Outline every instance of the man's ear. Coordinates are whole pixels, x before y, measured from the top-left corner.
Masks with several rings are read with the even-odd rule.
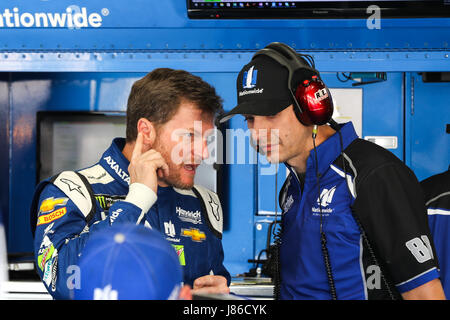
[[[153,144],[155,143],[156,137],[156,132],[155,127],[152,122],[145,118],[140,118],[137,123],[137,131],[143,135],[143,145],[149,149],[152,148]]]

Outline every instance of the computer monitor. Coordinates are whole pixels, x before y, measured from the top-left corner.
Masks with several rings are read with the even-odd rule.
[[[251,19],[256,19],[260,18],[269,19],[297,19],[310,18],[315,19],[332,18],[336,19],[347,18],[367,18],[373,11],[367,12],[367,9],[376,6],[380,13],[382,18],[404,18],[427,17],[450,17],[450,0],[349,0],[307,0],[273,1],[249,0],[245,1],[235,0],[187,0],[188,17],[194,19],[225,19],[229,18],[234,19],[238,18]]]

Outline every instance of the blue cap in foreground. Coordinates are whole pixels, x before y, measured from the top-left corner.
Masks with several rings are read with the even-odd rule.
[[[132,224],[123,224],[92,234],[82,252],[79,262],[81,280],[79,289],[74,289],[74,298],[78,300],[156,300],[177,299],[182,281],[182,270],[176,253],[173,247],[158,233],[145,227]]]

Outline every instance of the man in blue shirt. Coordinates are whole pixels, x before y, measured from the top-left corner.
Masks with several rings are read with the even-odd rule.
[[[330,119],[333,109],[331,95],[314,66],[313,57],[297,54],[292,48],[280,43],[272,43],[256,53],[251,61],[243,67],[237,79],[238,106],[222,117],[220,121],[225,121],[235,114],[244,115],[258,150],[267,156],[271,163],[284,162],[290,173],[280,193],[280,205],[282,209],[281,236],[279,243],[279,299],[445,299],[439,276],[420,186],[413,172],[391,153],[372,143],[358,138],[351,122],[340,126]]]
[[[215,114],[221,110],[221,100],[216,94],[214,88],[199,78],[185,71],[168,69],[156,69],[134,83],[128,100],[126,138],[115,138],[97,164],[75,172],[65,171],[40,183],[36,189],[31,210],[31,224],[35,232],[34,241],[37,270],[48,291],[57,299],[68,299],[70,291],[80,285],[77,266],[78,258],[90,235],[118,224],[127,223],[141,224],[161,232],[177,252],[184,275],[184,283],[193,287],[193,293],[229,293],[230,275],[223,265],[222,230],[222,213],[219,199],[215,193],[200,186],[194,186],[194,178],[196,170],[201,161],[208,157],[207,136],[212,131]]]

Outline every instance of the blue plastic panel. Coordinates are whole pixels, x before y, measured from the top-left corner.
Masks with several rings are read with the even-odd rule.
[[[256,165],[249,161],[244,161],[240,162],[235,159],[230,158],[238,154],[238,144],[227,143],[225,154],[223,161],[225,166],[225,171],[224,175],[226,180],[223,186],[225,189],[225,195],[221,202],[224,204],[224,216],[225,230],[223,234],[223,244],[225,255],[225,264],[231,274],[234,275],[248,270],[251,266],[246,260],[252,259],[254,247],[254,232],[253,228],[254,220],[254,215],[256,210],[255,203],[256,194],[254,181]],[[238,73],[222,73],[196,73],[215,87],[217,92],[224,99],[224,110],[231,110],[236,104],[235,81]],[[229,134],[228,137],[232,137],[234,130],[240,129],[244,129],[245,125],[241,117],[235,117],[227,123],[227,127],[223,133],[223,141],[227,142],[227,129]]]
[[[194,72],[239,72],[243,65],[249,62],[255,51],[235,51],[231,52],[195,51],[178,52],[168,51],[131,51],[128,52],[0,52],[0,71],[15,72],[145,72],[158,67],[181,68]],[[450,71],[450,50],[445,51],[403,52],[376,51],[372,52],[350,51],[334,52],[308,51],[315,59],[317,69],[323,72],[331,72],[348,71],[359,72],[382,71],[388,72],[423,71]]]
[[[163,1],[157,0],[130,0],[125,3],[119,0],[96,0],[84,1],[60,0],[38,1],[17,0],[2,6],[1,11],[18,9],[19,22],[18,27],[10,28],[5,19],[1,32],[0,48],[7,50],[146,50],[253,50],[264,47],[270,41],[282,41],[300,49],[323,50],[382,49],[394,50],[398,49],[447,48],[450,24],[449,19],[381,19],[380,29],[368,29],[366,19],[337,20],[267,20],[263,19],[221,20],[191,20],[187,18],[186,3],[182,0]],[[25,18],[25,24],[20,17],[25,13],[29,14],[42,13],[52,16],[54,21],[56,14],[62,18],[66,13],[66,22],[52,27],[49,17],[45,28],[43,20],[38,28],[36,23],[30,23],[30,18]],[[75,25],[68,22],[67,7],[72,15],[85,9],[85,18],[79,17],[80,24]],[[97,24],[88,24],[90,15],[96,15]]]
[[[419,180],[424,179],[447,170],[450,164],[450,134],[446,133],[446,125],[450,123],[450,83],[423,83],[422,76],[416,73],[407,74],[407,80],[406,95],[408,98],[408,103],[406,111],[406,133],[407,137],[406,152],[406,162],[415,173]]]

